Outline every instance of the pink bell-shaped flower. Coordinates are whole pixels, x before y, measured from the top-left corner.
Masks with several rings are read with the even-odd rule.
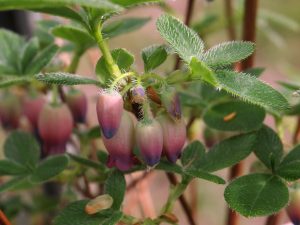
[[[66,95],[66,102],[71,111],[72,114],[75,122],[80,123],[84,123],[86,119],[87,109],[87,99],[86,95],[82,92],[78,90],[72,89]]]
[[[23,105],[23,111],[25,116],[26,116],[30,123],[32,127],[36,132],[37,130],[39,115],[44,106],[46,102],[45,98],[41,95],[38,96],[33,98],[31,97],[29,97],[25,98]]]
[[[116,133],[113,137],[108,139],[104,135],[103,142],[108,152],[109,152],[108,167],[116,167],[122,171],[129,170],[134,164],[134,156],[132,152],[134,145],[134,125],[131,117],[128,112],[124,111],[123,112],[119,128]]]
[[[122,118],[123,106],[124,105],[122,97],[117,91],[109,90],[107,91],[103,90],[105,91],[101,91],[98,97],[96,108],[98,120],[103,133],[104,137],[108,139],[113,137],[117,132],[120,125],[121,119]]]
[[[72,132],[73,126],[73,120],[72,115],[69,109],[65,104],[61,104],[57,105],[47,104],[43,108],[40,114],[38,122],[38,127],[39,133],[43,143],[43,150],[45,155],[57,154],[64,153],[66,149],[66,144],[70,137]]]
[[[161,157],[163,146],[163,134],[161,125],[154,119],[149,119],[142,121],[138,122],[138,123],[135,128],[136,137],[136,141],[141,153],[143,158],[147,165],[152,166],[153,166],[159,162]]]
[[[178,120],[174,120],[167,115],[163,115],[159,116],[158,120],[162,128],[163,132],[163,149],[164,153],[169,161],[175,163],[178,158],[180,157],[182,149],[185,143],[186,139],[186,127],[184,122],[182,119]]]

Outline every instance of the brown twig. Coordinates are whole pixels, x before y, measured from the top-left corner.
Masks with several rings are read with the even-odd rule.
[[[148,176],[152,174],[152,171],[148,171],[150,172],[144,172],[143,175],[136,179],[131,182],[127,187],[127,191],[131,191],[137,184],[147,178],[148,178]]]
[[[233,9],[233,4],[232,0],[225,0],[225,13],[227,21],[227,27],[228,35],[230,40],[235,40],[236,38],[236,33],[234,20]]]
[[[185,17],[185,21],[184,21],[187,26],[189,26],[191,21],[193,11],[193,7],[195,0],[188,0],[187,4],[187,8]],[[179,69],[180,65],[180,59],[178,55],[176,57],[175,67],[174,65],[174,70],[175,70]]]
[[[0,210],[0,224],[3,225],[11,225],[10,221],[8,219],[2,210]]]
[[[183,194],[179,198],[180,203],[186,215],[188,220],[191,225],[196,225],[196,223],[193,217],[192,212],[186,199]],[[177,179],[175,175],[171,173],[166,173],[169,180],[171,184],[175,185],[174,186],[178,184],[178,183]]]
[[[266,223],[265,225],[276,225],[281,224],[279,223],[281,218],[282,218],[282,212],[284,211],[280,211],[279,213],[272,215],[267,218]]]
[[[258,0],[245,0],[244,10],[243,35],[243,39],[244,41],[248,41],[255,42],[256,36],[256,20],[258,5]],[[231,168],[230,175],[230,179],[232,179],[239,176],[243,174],[243,169],[244,167],[243,162],[241,162],[235,166]],[[238,214],[229,209],[228,211],[228,215],[227,224],[230,225],[238,225],[239,223],[239,218]],[[245,70],[252,67],[254,63],[254,54],[253,54],[241,63],[240,68],[241,70]]]

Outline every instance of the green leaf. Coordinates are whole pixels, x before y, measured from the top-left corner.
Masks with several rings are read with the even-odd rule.
[[[164,45],[152,45],[142,50],[142,57],[144,64],[144,68],[145,72],[148,72],[156,68],[162,64],[167,58],[168,54]]]
[[[255,143],[253,147],[254,152],[259,159],[270,169],[273,169],[277,168],[280,162],[281,158],[283,154],[283,145],[277,133],[270,128],[265,125],[255,134],[257,134],[257,138]]]
[[[0,74],[6,74],[10,75],[11,74],[16,75],[21,74],[21,66],[20,59],[21,55],[20,53],[23,48],[25,44],[25,43],[24,39],[20,36],[10,31],[4,29],[0,29],[0,50],[1,48],[0,55]],[[1,8],[1,4],[0,2],[0,6]]]
[[[43,82],[52,84],[65,85],[73,85],[90,84],[99,85],[99,82],[96,80],[73,74],[66,73],[60,72],[55,72],[51,73],[39,74],[35,76],[36,79]]]
[[[33,75],[38,73],[41,72],[42,69],[49,64],[52,59],[56,54],[58,50],[58,48],[55,44],[51,44],[38,53],[25,68],[24,71],[25,74]]]
[[[59,215],[55,218],[53,224],[56,225],[96,225],[103,224],[108,221],[112,217],[116,216],[112,210],[104,210],[99,213],[93,214],[95,215],[90,215],[85,212],[85,207],[89,200],[81,200],[72,203],[62,210]]]
[[[146,24],[150,19],[151,18],[124,18],[120,19],[104,25],[102,31],[104,38],[111,38],[124,34],[134,31],[140,28]]]
[[[186,170],[195,169],[199,167],[202,160],[205,154],[205,148],[202,143],[198,141],[194,141],[186,147],[185,148],[182,152],[181,161],[184,169]]]
[[[2,79],[0,79],[0,88],[4,88],[9,87],[15,85],[20,85],[28,83],[32,81],[33,79],[30,77],[20,77],[10,76],[6,76],[6,78]]]
[[[256,139],[256,135],[252,133],[247,133],[249,134],[244,134],[232,137],[224,140],[212,147],[206,154],[204,159],[199,164],[201,165],[199,169],[209,172],[213,172],[228,167],[230,167],[238,163],[249,155],[251,152]]]
[[[290,107],[286,99],[277,91],[270,86],[252,76],[243,73],[239,73],[231,71],[217,71],[215,75],[218,83],[218,88],[223,89],[228,92],[235,96],[239,96],[242,100],[264,107],[268,111],[276,115],[281,114]]]
[[[121,219],[123,217],[123,213],[119,211],[115,211],[111,214],[110,218],[106,219],[102,224],[103,225],[113,225],[118,224],[118,223]]]
[[[286,155],[278,167],[278,168],[276,171],[277,174],[285,179],[290,181],[294,181],[300,178],[300,145],[298,145]]]
[[[259,129],[264,121],[265,115],[265,111],[260,107],[243,102],[239,101],[229,101],[215,104],[205,110],[203,117],[204,122],[210,127],[218,130],[229,131],[234,131],[247,132]]]
[[[163,171],[172,173],[183,174],[183,170],[182,169],[179,165],[172,163],[169,162],[164,160],[161,160],[158,165],[156,165],[155,169],[159,170],[163,170]]]
[[[60,25],[62,26],[57,26],[52,29],[52,33],[54,36],[62,38],[71,42],[77,45],[77,47],[84,50],[91,47],[96,43],[93,37],[84,30],[81,29],[73,26],[67,25]]]
[[[0,193],[11,190],[18,186],[20,184],[24,182],[27,178],[28,177],[19,176],[21,177],[16,177],[1,185],[0,186]]]
[[[103,165],[91,160],[72,154],[67,154],[69,155],[71,159],[80,164],[86,166],[97,169],[99,170],[99,169],[103,170],[106,168]]]
[[[60,24],[60,23],[54,20],[41,20],[36,22],[36,27],[34,31],[34,36],[38,37],[39,42],[41,46],[41,47],[45,47],[49,45],[54,43],[55,40],[53,35],[49,33],[51,32],[50,31],[53,27],[61,25]]]
[[[136,6],[146,4],[155,3],[159,3],[163,1],[161,0],[125,0],[127,1],[121,0],[112,0],[110,1],[116,4],[120,5],[127,8],[132,6]]]
[[[53,8],[53,6],[57,7],[68,6],[72,6],[77,5],[87,7],[104,9],[108,11],[122,10],[122,7],[107,0],[0,0],[0,11],[3,10],[8,10],[13,9],[11,10],[22,9],[28,9],[45,8],[50,7],[48,8]]]
[[[169,15],[166,14],[159,17],[156,24],[157,28],[161,35],[171,46],[179,55],[185,62],[189,63],[192,57],[196,57],[199,59],[201,59],[204,49],[204,45],[202,41],[196,32],[189,28],[177,19]]]
[[[119,171],[118,170],[114,170],[108,177],[108,178],[105,183],[104,190],[105,188],[105,193],[110,195],[113,199],[113,204],[111,208],[117,210],[119,210],[123,201],[125,195],[126,187],[126,183],[124,175]]]
[[[31,174],[30,180],[35,183],[39,183],[44,182],[56,176],[62,172],[68,165],[68,157],[64,155],[56,155],[58,156],[54,156],[48,157],[40,163],[32,175]]]
[[[37,38],[33,38],[28,42],[27,42],[23,49],[22,56],[21,55],[21,60],[22,72],[25,73],[25,69],[30,62],[35,56],[38,53],[39,49],[39,40]]]
[[[226,183],[225,180],[220,177],[209,173],[201,170],[192,169],[190,170],[185,171],[185,175],[186,174],[190,176],[195,177],[202,179],[218,184],[224,184]]]
[[[281,85],[283,87],[289,90],[294,91],[300,90],[300,84],[296,82],[291,83],[282,81],[278,81],[277,83]]]
[[[216,86],[218,85],[218,83],[214,74],[211,69],[206,66],[203,62],[198,60],[197,58],[193,57],[189,65],[191,69],[190,80],[201,80],[205,81],[210,84]]]
[[[206,52],[203,56],[202,59],[208,66],[215,67],[225,66],[242,60],[246,58],[251,55],[254,51],[255,47],[254,43],[249,42],[237,41],[231,41],[233,42],[228,42],[222,43],[213,47]]]
[[[236,179],[226,187],[224,195],[226,201],[229,205],[230,208],[236,211],[244,216],[249,217],[264,216],[273,214],[277,212],[287,204],[289,199],[289,194],[288,189],[281,179],[276,176],[271,175],[267,174],[250,174],[250,175],[239,177],[241,178]]]
[[[20,164],[25,167],[31,170],[35,168],[36,165],[40,158],[40,147],[38,143],[34,137],[30,134],[25,132],[19,131],[12,131],[6,140],[4,144],[4,153],[7,159],[9,159],[15,162]]]
[[[13,161],[9,160],[0,160],[0,176],[5,175],[24,175],[30,172],[27,168]]]
[[[111,53],[113,58],[115,62],[119,67],[121,71],[128,71],[134,61],[134,56],[126,50],[121,48],[117,49],[113,49]],[[111,77],[104,58],[102,56],[97,63],[96,68],[96,73],[98,74],[102,84],[106,84],[108,83]]]

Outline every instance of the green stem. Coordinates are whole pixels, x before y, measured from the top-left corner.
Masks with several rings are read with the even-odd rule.
[[[176,200],[183,194],[191,180],[192,180],[192,178],[183,176],[185,177],[182,177],[182,181],[175,186],[171,191],[168,198],[167,202],[163,209],[163,214],[166,213],[171,212],[175,203]]]
[[[76,71],[78,67],[80,59],[84,52],[85,51],[79,48],[75,50],[70,64],[68,68],[67,67],[67,72],[72,73],[76,73]]]
[[[127,72],[129,73],[125,73],[119,76],[114,80],[110,86],[110,89],[114,89],[118,83],[122,80],[127,77],[133,76],[135,74],[132,72]]]
[[[53,85],[52,88],[52,103],[53,105],[57,105],[58,103],[58,98],[59,94],[58,87],[57,85]]]
[[[108,69],[110,73],[113,77],[119,77],[121,74],[121,72],[117,64],[115,63],[108,46],[105,40],[104,41],[101,31],[102,25],[100,22],[94,27],[93,32],[93,34],[100,49],[102,53],[106,63]]]

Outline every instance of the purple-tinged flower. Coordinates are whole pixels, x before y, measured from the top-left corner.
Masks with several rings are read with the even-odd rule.
[[[163,134],[161,126],[156,120],[152,119],[150,120],[142,121],[138,122],[138,123],[135,128],[136,138],[136,142],[147,165],[152,166],[153,166],[159,162],[161,157],[163,146]]]
[[[82,92],[78,90],[73,89],[69,91],[66,96],[66,102],[71,111],[72,114],[75,122],[80,123],[84,123],[86,119],[87,109],[87,99],[86,95]]]
[[[146,99],[146,93],[144,88],[140,85],[135,87],[131,89],[132,97],[132,102],[140,104],[143,104]]]
[[[290,195],[290,203],[287,207],[286,210],[288,215],[290,219],[294,225],[300,225],[300,190],[298,189],[294,190],[293,190]]]
[[[39,133],[43,143],[43,150],[45,155],[57,154],[64,153],[66,149],[66,144],[70,137],[72,132],[73,126],[73,118],[71,113],[69,109],[65,104],[56,105],[47,104],[43,108],[40,114],[38,122],[38,127]]]
[[[181,117],[182,112],[181,111],[180,99],[178,94],[174,88],[170,87],[169,87],[162,91],[161,96],[162,103],[163,105],[171,116],[176,119],[180,119]]]
[[[96,106],[97,115],[99,123],[103,133],[104,137],[108,139],[113,137],[117,132],[120,125],[121,119],[122,118],[123,106],[124,105],[122,97],[117,91],[101,91],[98,98]]]
[[[108,139],[104,135],[103,142],[109,154],[108,162],[107,163],[108,167],[116,167],[122,171],[128,170],[134,165],[135,161],[132,151],[134,147],[134,125],[131,117],[128,112],[124,111],[123,112],[119,128],[116,133],[113,137]]]
[[[182,149],[185,143],[186,139],[186,127],[184,122],[182,119],[178,120],[174,120],[167,115],[160,115],[158,119],[163,131],[163,151],[169,161],[175,163],[178,158],[180,157]]]
[[[37,130],[39,115],[44,106],[46,102],[45,98],[41,95],[34,98],[28,97],[24,100],[23,106],[23,110],[24,114],[29,121],[32,127],[36,132]]]

